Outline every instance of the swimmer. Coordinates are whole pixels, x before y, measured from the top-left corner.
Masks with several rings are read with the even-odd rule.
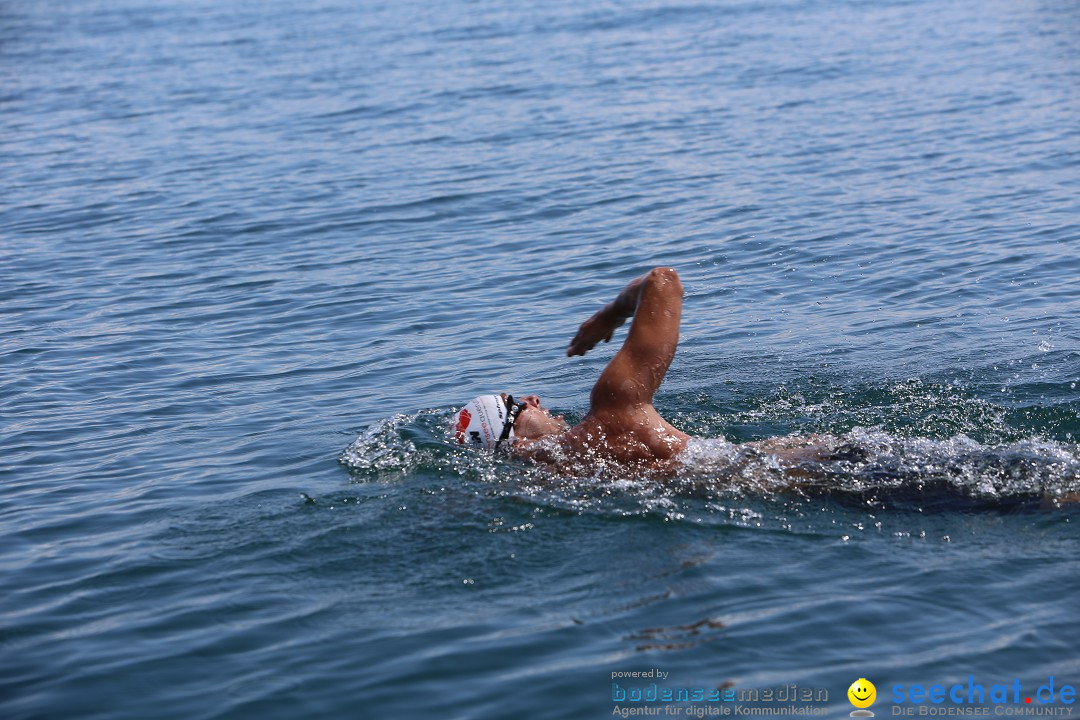
[[[665,421],[652,402],[675,355],[680,333],[683,287],[675,269],[659,267],[630,282],[616,298],[583,322],[567,348],[567,356],[585,355],[600,342],[609,342],[618,328],[632,318],[626,339],[592,388],[589,411],[581,422],[571,428],[561,415],[552,415],[535,394],[516,399],[507,393],[484,395],[472,400],[454,416],[452,430],[456,443],[492,450],[508,449],[513,455],[574,472],[588,472],[600,468],[634,468],[642,470],[674,470],[692,438]],[[798,473],[798,463],[823,461],[831,455],[835,438],[812,436],[805,438],[783,438],[743,445],[744,450],[772,455],[792,473]]]

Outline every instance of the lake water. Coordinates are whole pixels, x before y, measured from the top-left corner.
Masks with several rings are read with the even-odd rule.
[[[1023,698],[983,706],[997,711],[1074,710],[1061,688],[1080,682],[1080,513],[1056,500],[1080,490],[1080,9],[1073,0],[792,0],[396,3],[73,0],[0,5],[0,569],[0,716],[7,718],[605,718],[627,707],[690,717],[738,703],[646,702],[648,688],[811,689],[825,717],[848,715],[847,686],[862,677],[877,684],[877,717],[928,707],[894,688],[1021,683]],[[453,448],[444,431],[453,410],[481,391],[537,392],[556,410],[578,418],[613,346],[570,360],[563,353],[579,322],[652,265],[676,266],[686,287],[682,342],[656,406],[682,430],[735,442],[814,432],[842,435],[868,459],[807,490],[733,482],[707,470],[676,480],[562,477]],[[1024,701],[1053,678],[1056,696]]]

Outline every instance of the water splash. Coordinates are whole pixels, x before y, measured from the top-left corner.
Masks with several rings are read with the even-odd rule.
[[[559,473],[507,457],[454,446],[446,436],[450,411],[432,410],[410,415],[398,415],[370,426],[342,454],[341,461],[359,481],[386,481],[433,474],[481,484],[487,494],[518,498],[573,512],[597,512],[624,516],[657,514],[669,520],[717,514],[739,522],[757,522],[763,514],[759,503],[779,504],[785,513],[813,498],[876,509],[973,509],[1062,500],[1080,492],[1080,455],[1076,445],[1033,437],[1006,443],[981,443],[963,434],[944,439],[906,437],[878,428],[854,428],[845,434],[776,439],[768,444],[733,443],[721,438],[694,440],[676,471],[662,474],[632,474],[623,469],[600,468],[586,475]],[[793,448],[818,449],[793,459],[781,450]]]
[[[901,437],[878,429],[856,428],[838,440],[842,457],[834,461],[808,462],[801,468],[810,478],[800,489],[819,492],[875,494],[883,505],[891,498],[921,496],[929,501],[939,497],[992,501],[1026,498],[1061,498],[1080,490],[1080,457],[1076,446],[1035,438],[1000,444],[983,444],[962,434],[945,440]]]
[[[375,423],[365,430],[342,454],[339,460],[351,470],[363,473],[393,472],[406,473],[415,468],[418,461],[418,452],[416,446],[407,435],[407,429],[416,423],[419,415],[400,414],[391,418]]]
[[[528,466],[511,461],[509,457],[463,448],[451,443],[447,432],[453,412],[442,409],[433,409],[410,414],[399,414],[372,424],[340,455],[339,460],[349,471],[354,480],[362,482],[387,482],[434,474],[438,477],[454,476],[464,480],[493,483],[528,470]]]

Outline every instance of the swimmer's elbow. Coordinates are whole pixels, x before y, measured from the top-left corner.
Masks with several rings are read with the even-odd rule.
[[[655,267],[647,275],[648,281],[673,293],[683,294],[683,288],[678,273],[674,268],[668,267]]]

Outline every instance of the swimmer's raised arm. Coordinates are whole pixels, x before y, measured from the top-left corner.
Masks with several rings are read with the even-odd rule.
[[[633,322],[623,346],[608,365],[593,389],[591,400],[593,410],[651,403],[673,358],[678,344],[683,288],[675,269],[659,267],[629,283],[615,299],[583,323],[567,349],[567,355],[583,355],[601,341],[608,342],[617,328],[632,316]]]

